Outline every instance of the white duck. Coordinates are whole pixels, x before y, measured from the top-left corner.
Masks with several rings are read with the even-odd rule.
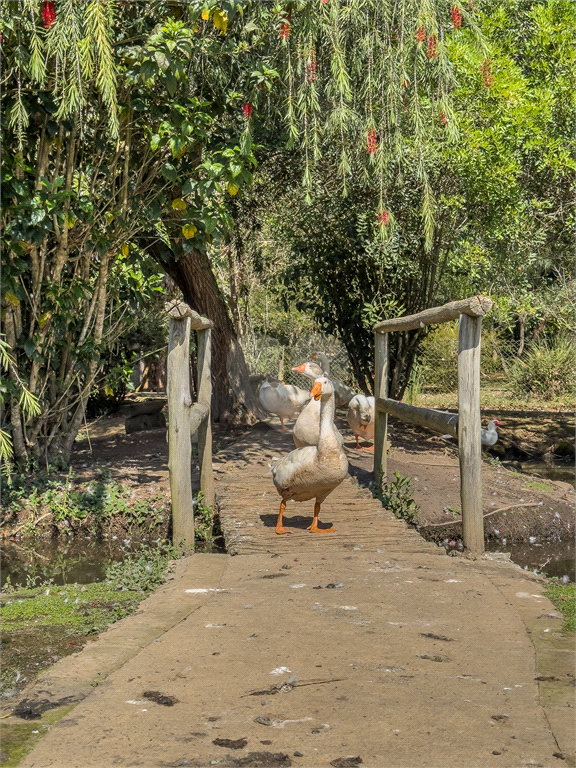
[[[323,373],[330,378],[335,390],[335,404],[337,408],[347,405],[355,394],[354,390],[338,380],[330,376],[330,363],[327,355],[323,352],[316,352],[311,355],[311,360],[316,360],[322,369]]]
[[[368,397],[362,394],[356,394],[350,401],[348,405],[347,420],[350,427],[355,434],[356,442],[356,449],[360,450],[359,437],[367,441],[372,440],[374,436],[375,408],[375,397]],[[373,446],[367,449],[368,450],[373,450]]]
[[[294,425],[292,434],[294,442],[297,448],[309,445],[317,445],[319,438],[319,430],[321,405],[320,400],[316,400],[312,397],[300,413]],[[318,364],[310,361],[299,366],[293,367],[292,371],[299,373],[313,380],[323,375],[322,370]],[[334,430],[341,447],[345,439],[333,424]]]
[[[309,392],[292,385],[287,385],[277,380],[267,380],[262,383],[258,393],[259,400],[262,406],[269,412],[279,416],[282,430],[286,430],[284,423],[284,418],[295,418],[310,397]]]
[[[319,438],[317,446],[307,446],[296,449],[278,461],[272,468],[273,481],[282,499],[275,531],[280,535],[292,532],[282,526],[282,520],[287,501],[293,499],[300,502],[315,499],[313,520],[308,529],[313,533],[333,532],[334,528],[324,529],[318,528],[318,518],[321,505],[326,498],[346,477],[348,469],[347,458],[334,433],[333,424],[335,410],[334,387],[327,377],[323,376],[316,379],[312,388],[312,396],[321,402],[321,408]]]
[[[496,444],[498,440],[498,436],[497,427],[503,423],[498,420],[492,420],[487,426],[487,428],[481,428],[481,445],[492,446]],[[441,437],[446,440],[451,440],[454,436],[446,434]]]

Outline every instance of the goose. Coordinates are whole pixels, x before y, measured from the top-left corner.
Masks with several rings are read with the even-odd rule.
[[[350,427],[354,433],[356,441],[356,449],[360,450],[359,437],[367,441],[372,440],[374,436],[375,406],[375,397],[368,397],[362,394],[356,394],[350,401],[348,405],[347,420]],[[373,445],[366,450],[374,450]]]
[[[355,394],[354,390],[338,380],[330,376],[330,363],[327,355],[323,352],[316,352],[311,355],[311,360],[318,361],[317,364],[319,364],[324,374],[330,378],[335,390],[335,404],[337,408],[347,405]]]
[[[287,385],[277,380],[266,380],[262,384],[258,392],[259,401],[266,411],[279,416],[282,430],[286,430],[284,423],[284,418],[295,418],[310,397],[309,393],[304,390],[292,385]]]
[[[318,518],[321,505],[326,498],[346,477],[348,470],[348,462],[345,454],[334,433],[333,424],[335,409],[334,388],[330,380],[324,375],[315,380],[311,393],[315,400],[320,401],[321,405],[319,438],[317,446],[306,446],[297,448],[277,462],[272,468],[272,476],[274,484],[282,500],[275,530],[278,535],[292,533],[289,529],[283,527],[282,520],[287,501],[292,499],[299,502],[315,499],[313,522],[307,529],[313,533],[324,533],[333,532],[335,528],[323,529],[318,528]]]
[[[297,448],[309,445],[317,445],[319,437],[320,412],[321,406],[320,401],[311,398],[300,413],[293,428],[292,434],[294,442]],[[310,361],[292,368],[292,371],[299,373],[313,380],[323,375],[322,370],[318,364]],[[334,425],[332,425],[340,445],[343,445],[344,438]]]

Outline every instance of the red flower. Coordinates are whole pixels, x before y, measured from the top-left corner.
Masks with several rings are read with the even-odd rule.
[[[367,150],[368,154],[376,154],[377,148],[377,134],[375,129],[369,129],[367,133]]]
[[[440,111],[439,116],[441,121],[443,125],[446,125],[448,121],[443,111]]]
[[[244,119],[248,120],[250,117],[252,112],[253,106],[251,102],[246,102],[243,106],[242,110],[243,112]]]
[[[428,49],[427,54],[429,59],[437,57],[437,35],[431,34],[428,38]]]
[[[383,209],[382,211],[378,213],[378,218],[379,226],[387,226],[389,223],[389,215],[386,209]]]
[[[461,26],[461,16],[459,8],[456,6],[452,6],[451,9],[452,21],[454,29],[459,29]]]
[[[310,55],[310,62],[305,64],[305,68],[306,76],[308,83],[313,82],[316,78],[316,56],[315,51],[312,51]]]
[[[280,39],[283,40],[287,40],[289,36],[290,32],[290,24],[287,22],[281,22],[280,27]]]
[[[482,63],[481,68],[481,75],[482,73],[484,83],[486,87],[491,87],[494,79],[492,74],[492,70],[491,61],[488,59]]]
[[[45,28],[49,28],[53,24],[55,20],[55,11],[54,4],[53,0],[44,0],[43,5],[43,9],[42,14]]]
[[[424,41],[426,34],[425,28],[426,27],[422,26],[416,30],[416,38],[418,42],[420,42]]]

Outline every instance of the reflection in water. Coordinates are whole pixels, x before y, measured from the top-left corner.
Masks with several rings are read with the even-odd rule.
[[[146,538],[139,540],[112,538],[97,540],[85,537],[68,542],[60,540],[25,542],[5,541],[2,546],[1,579],[2,588],[8,580],[13,586],[31,586],[51,579],[57,585],[78,583],[83,584],[101,581],[105,578],[109,563],[122,561],[128,553],[137,553],[143,546],[154,547],[160,540],[150,540]],[[223,552],[221,547],[197,541],[196,552]]]
[[[521,462],[522,473],[531,474],[541,477],[545,479],[567,482],[575,486],[576,480],[575,470],[573,465],[557,464],[552,465],[539,462]]]
[[[486,543],[486,550],[490,552],[509,552],[512,561],[524,568],[533,571],[535,570],[549,577],[556,577],[573,583],[575,579],[575,548],[574,541],[565,541],[552,543],[548,542],[540,544],[536,541],[532,543],[508,544],[503,541],[497,541],[491,540]]]

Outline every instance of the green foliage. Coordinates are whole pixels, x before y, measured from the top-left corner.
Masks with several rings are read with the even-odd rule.
[[[410,477],[401,477],[399,470],[394,472],[395,480],[390,483],[383,483],[383,474],[381,470],[380,483],[374,487],[374,492],[376,496],[382,503],[384,507],[393,513],[395,517],[405,520],[407,524],[413,524],[417,522],[417,518],[420,508],[413,499],[413,494]]]
[[[204,503],[204,493],[198,492],[193,501],[194,511],[194,538],[203,541],[210,542],[221,533],[216,523],[215,510],[214,505],[208,505]]]
[[[542,342],[535,344],[523,358],[517,361],[511,371],[512,383],[515,393],[521,395],[529,393],[548,398],[574,394],[576,379],[575,371],[576,357],[576,346],[572,338],[560,337],[554,343]]]
[[[151,529],[164,521],[165,498],[161,493],[148,501],[132,501],[130,488],[111,480],[107,470],[100,470],[100,479],[78,486],[70,467],[66,476],[53,472],[40,472],[14,475],[12,483],[2,489],[4,509],[18,512],[22,508],[31,514],[24,532],[30,534],[36,531],[36,521],[41,515],[50,514],[53,522],[57,524],[66,521],[71,524],[79,522],[90,516],[91,524],[96,527],[109,523],[116,516],[122,516],[130,526],[134,526],[140,529]]]
[[[106,572],[106,585],[121,590],[126,590],[140,592],[148,592],[152,591],[166,580],[166,572],[172,572],[169,568],[170,562],[178,557],[177,551],[167,542],[159,542],[157,546],[141,548],[137,553],[128,552],[123,561],[111,563]]]
[[[548,597],[558,610],[564,614],[564,621],[562,627],[564,631],[574,632],[576,627],[575,622],[576,596],[576,584],[563,584],[554,579],[550,579],[545,587],[544,594]]]

